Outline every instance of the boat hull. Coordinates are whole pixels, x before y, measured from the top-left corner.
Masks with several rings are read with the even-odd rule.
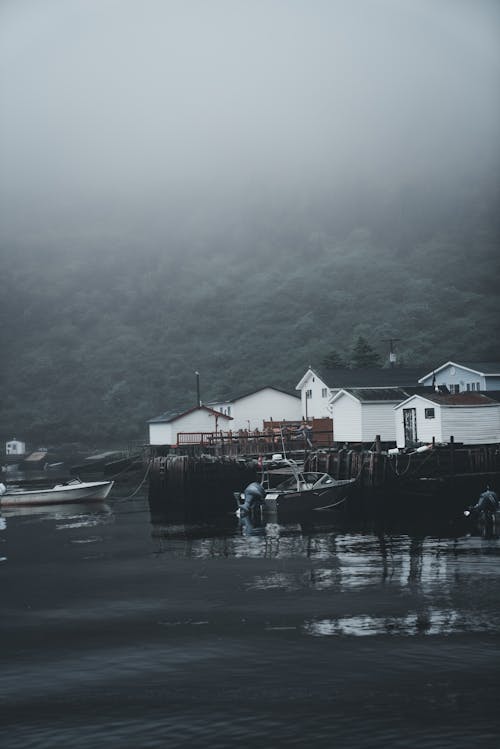
[[[77,484],[58,485],[49,489],[45,489],[25,491],[18,491],[12,490],[8,491],[0,497],[0,507],[26,506],[56,504],[95,501],[101,501],[107,498],[113,485],[114,481],[107,481],[105,482],[84,482]]]
[[[311,510],[328,509],[333,509],[342,507],[350,492],[355,482],[354,480],[337,481],[334,485],[323,488],[300,491],[281,492],[272,490],[267,492],[262,507],[264,514],[290,514],[305,513]]]

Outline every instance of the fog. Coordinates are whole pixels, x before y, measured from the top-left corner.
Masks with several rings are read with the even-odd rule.
[[[263,191],[285,195],[293,189],[342,190],[344,185],[368,185],[391,188],[443,175],[452,180],[483,171],[495,174],[499,164],[500,100],[500,5],[491,0],[177,0],[3,0],[0,9],[1,116],[0,123],[2,224],[5,232],[34,231],[53,222],[66,222],[76,230],[101,216],[123,214],[123,221],[175,213],[176,205],[244,204]]]

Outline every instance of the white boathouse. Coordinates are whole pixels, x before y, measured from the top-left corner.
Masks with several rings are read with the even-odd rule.
[[[400,388],[345,388],[337,392],[330,400],[333,422],[333,437],[335,442],[360,443],[372,444],[376,436],[380,436],[382,442],[396,444],[396,426],[394,416],[394,407],[408,398],[409,392]]]
[[[399,448],[414,446],[420,443],[449,443],[451,436],[456,441],[467,445],[492,444],[500,442],[500,403],[496,395],[475,392],[455,393],[442,393],[432,392],[425,395],[413,395],[394,407],[396,432],[396,443]]]
[[[149,445],[174,446],[178,445],[180,434],[187,435],[193,435],[193,442],[198,442],[198,435],[223,431],[227,431],[232,428],[232,417],[205,406],[199,406],[183,412],[169,411],[148,421],[149,431]],[[189,442],[187,436],[184,442]]]

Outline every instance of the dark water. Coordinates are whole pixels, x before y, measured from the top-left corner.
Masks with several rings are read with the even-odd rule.
[[[1,746],[5,749],[88,747],[437,747],[499,747],[500,683],[500,540],[464,534],[464,529],[387,531],[343,527],[327,516],[305,523],[247,528],[229,514],[211,523],[183,523],[151,514],[146,496],[126,500],[112,499],[105,505],[71,507],[26,514],[2,513],[0,534],[1,620]]]

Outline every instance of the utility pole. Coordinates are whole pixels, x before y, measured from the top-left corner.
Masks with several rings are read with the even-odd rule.
[[[390,367],[393,368],[396,362],[396,355],[393,350],[393,345],[395,342],[401,340],[398,338],[392,338],[388,339],[385,339],[384,342],[388,342],[390,351],[389,356]]]
[[[200,395],[200,375],[198,371],[195,371],[196,378],[197,398],[197,406],[200,407],[202,406]]]

